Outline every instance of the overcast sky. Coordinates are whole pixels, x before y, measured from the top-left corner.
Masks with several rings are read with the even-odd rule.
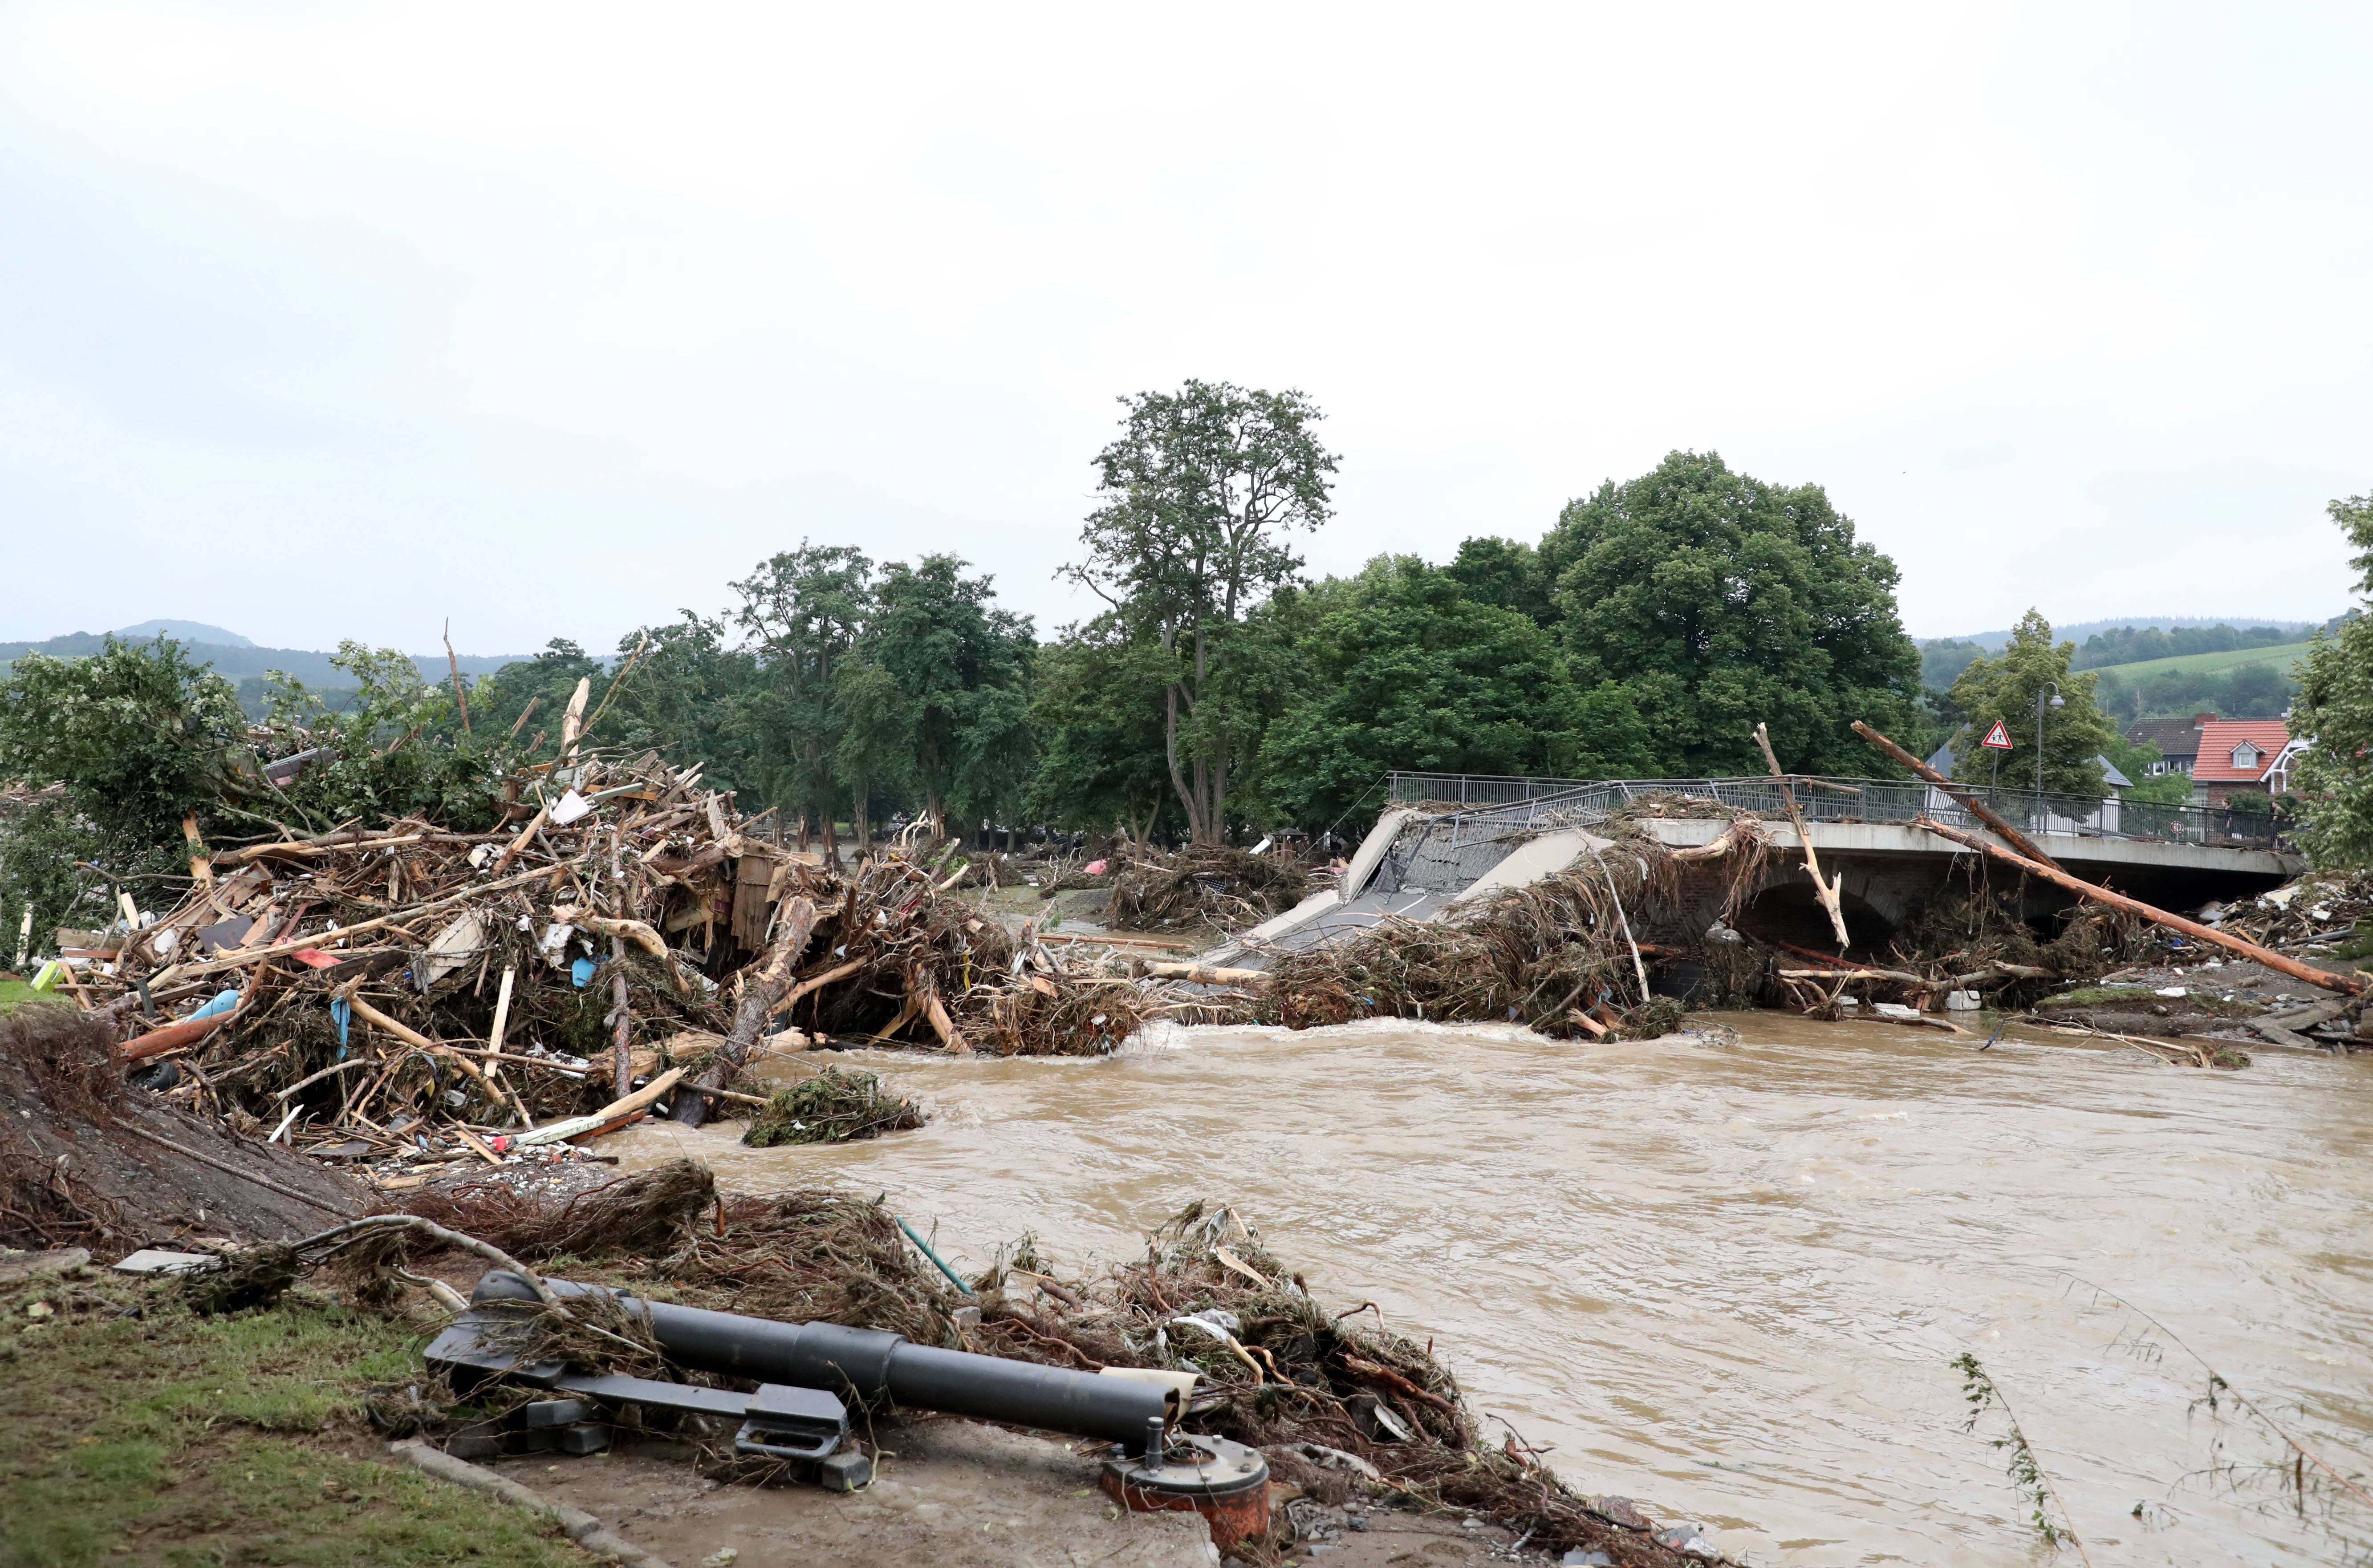
[[[637,624],[727,602],[729,579],[804,536],[891,556],[956,551],[1048,632],[1083,608],[1050,574],[1071,552],[1117,395],[1197,377],[1306,390],[1341,461],[1338,519],[1309,548],[1313,571],[1344,571],[1387,549],[1444,559],[1471,533],[1537,538],[1567,499],[1692,447],[1771,482],[1816,482],[1901,569],[1905,621],[1921,636],[2004,626],[2032,603],[2060,621],[2123,614],[2327,617],[2347,603],[2345,555],[2322,504],[2373,484],[2373,10],[2352,7],[2036,6],[960,7],[119,4],[0,8],[0,636],[36,637],[167,616],[211,621],[273,645],[324,646],[347,634],[426,651],[448,615],[463,652],[521,652],[555,634],[606,647]]]

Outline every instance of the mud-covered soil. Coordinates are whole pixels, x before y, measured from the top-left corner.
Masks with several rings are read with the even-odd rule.
[[[2202,1037],[2239,1040],[2261,1040],[2249,1026],[2250,1019],[2277,1016],[2337,998],[2339,994],[2249,960],[2209,960],[2197,965],[2159,965],[2119,970],[2097,981],[2061,991],[2040,1001],[2031,1011],[2046,1021],[2080,1024],[2107,1031],[2165,1038]]]

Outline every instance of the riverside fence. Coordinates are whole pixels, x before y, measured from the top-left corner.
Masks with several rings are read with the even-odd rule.
[[[1388,778],[1392,804],[1455,807],[1516,822],[1538,819],[1582,823],[1601,819],[1636,803],[1704,801],[1759,817],[1785,817],[1782,780],[1767,777],[1592,780],[1393,772]],[[1996,787],[1969,786],[1971,794],[2022,831],[2263,850],[2285,848],[2278,826],[2268,814],[2206,807],[2164,805]],[[1849,777],[1791,775],[1798,808],[1809,821],[1906,824],[1923,815],[1950,825],[1982,830],[1982,825],[1948,791],[1921,782]]]

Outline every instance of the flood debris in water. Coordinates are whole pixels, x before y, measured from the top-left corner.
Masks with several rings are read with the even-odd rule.
[[[1431,1346],[1388,1330],[1371,1304],[1323,1304],[1229,1207],[1194,1203],[1151,1233],[1143,1257],[1087,1276],[1060,1269],[1025,1237],[958,1291],[909,1243],[884,1203],[825,1190],[758,1196],[719,1192],[704,1167],[683,1161],[566,1201],[531,1196],[491,1181],[415,1198],[411,1208],[533,1266],[564,1256],[572,1277],[658,1299],[785,1321],[819,1320],[897,1332],[911,1342],[1092,1373],[1124,1367],[1192,1375],[1182,1429],[1259,1448],[1276,1479],[1320,1503],[1466,1514],[1504,1527],[1552,1554],[1578,1549],[1626,1566],[1706,1561],[1711,1549],[1678,1550],[1690,1527],[1657,1525],[1626,1499],[1595,1499],[1571,1489],[1514,1430],[1487,1431]],[[485,1417],[469,1401],[432,1391],[400,1400],[409,1429],[448,1434]],[[629,1343],[603,1353],[597,1335],[571,1338],[569,1353],[593,1372],[642,1356],[645,1336],[621,1331]],[[1248,1562],[1275,1562],[1295,1548],[1292,1511],[1277,1511],[1277,1538],[1238,1549]],[[404,1267],[422,1268],[429,1251],[415,1242]],[[635,1249],[603,1240],[610,1234],[636,1238]]]
[[[777,1093],[755,1116],[742,1134],[742,1143],[758,1148],[791,1144],[841,1143],[922,1126],[925,1114],[911,1098],[893,1096],[883,1089],[877,1074],[829,1067]]]

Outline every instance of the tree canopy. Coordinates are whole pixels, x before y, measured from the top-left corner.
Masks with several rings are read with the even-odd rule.
[[[2302,819],[2301,843],[2319,866],[2373,867],[2373,616],[2357,615],[2317,634],[2299,664],[2300,692],[2292,715],[2293,734],[2312,739],[2292,771],[2293,785]],[[2373,493],[2330,502],[2328,511],[2355,551],[2350,563],[2357,571],[2356,593],[2373,599]]]
[[[1175,393],[1147,392],[1121,400],[1127,412],[1121,434],[1097,455],[1099,503],[1082,528],[1088,560],[1070,569],[1073,577],[1105,598],[1132,633],[1148,635],[1174,658],[1163,696],[1166,769],[1197,842],[1216,842],[1226,829],[1229,794],[1240,761],[1256,751],[1264,719],[1233,668],[1257,645],[1245,635],[1246,619],[1270,593],[1294,580],[1303,562],[1292,549],[1292,533],[1316,529],[1331,514],[1328,494],[1337,461],[1314,435],[1321,413],[1306,396],[1189,380]]]
[[[2070,673],[2075,644],[2053,641],[2051,624],[2032,609],[2022,617],[2000,656],[1973,660],[1956,681],[1951,694],[1967,721],[1955,737],[1956,777],[1970,783],[1987,783],[1993,773],[1994,760],[1980,742],[1996,722],[2003,723],[2016,749],[2002,759],[2001,782],[2005,787],[2031,788],[2035,776],[2035,738],[2039,696],[2048,703],[2047,683],[2055,683],[2065,706],[2043,711],[2043,785],[2047,791],[2099,797],[2105,789],[2098,758],[2120,749],[2118,731],[2094,702],[2097,675]]]
[[[1268,796],[1290,820],[1318,824],[1341,814],[1391,768],[1420,772],[1558,774],[1575,767],[1580,704],[1555,639],[1528,616],[1470,598],[1457,576],[1411,557],[1383,557],[1374,562],[1299,639],[1300,670],[1308,696],[1268,727],[1262,757]]]
[[[1714,453],[1673,452],[1653,472],[1569,504],[1537,552],[1554,585],[1573,679],[1586,689],[1619,682],[1646,723],[1656,769],[1678,776],[1760,772],[1754,726],[1766,722],[1783,765],[1799,772],[1868,772],[1873,755],[1849,730],[1857,718],[1891,731],[1907,727],[1919,690],[1920,656],[1898,619],[1895,563],[1863,541],[1818,485],[1781,488],[1730,470]]]

